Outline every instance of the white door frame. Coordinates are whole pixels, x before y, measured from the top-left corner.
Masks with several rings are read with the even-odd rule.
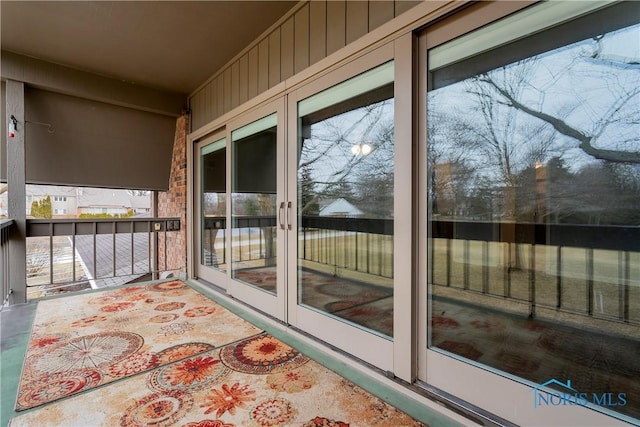
[[[412,114],[402,102],[396,102],[394,117],[395,124],[394,219],[394,338],[390,339],[362,329],[298,304],[298,290],[297,285],[298,269],[297,258],[298,254],[297,215],[291,215],[291,231],[288,236],[289,257],[287,266],[289,279],[288,318],[290,324],[377,367],[411,382],[415,377],[412,348],[415,341],[414,336],[415,312],[412,308],[413,282],[411,270],[406,264],[411,263],[413,246],[411,227],[413,214],[410,210],[412,193],[412,151],[411,126]],[[289,174],[288,187],[289,198],[292,202],[292,213],[297,212],[297,136],[298,132],[297,109],[298,102],[377,66],[394,59],[396,49],[405,53],[412,49],[412,38],[410,34],[393,42],[388,43],[301,87],[288,95]],[[394,99],[401,99],[411,93],[412,60],[404,58],[394,62]]]
[[[227,245],[229,257],[229,267],[227,271],[227,292],[231,295],[272,316],[282,321],[287,321],[286,304],[287,293],[286,284],[286,249],[285,238],[286,226],[280,227],[284,220],[281,210],[277,208],[277,266],[277,280],[276,295],[270,293],[232,278],[232,238],[228,239]],[[286,203],[286,166],[285,98],[281,97],[271,102],[266,103],[244,115],[231,121],[227,126],[227,192],[231,200],[232,193],[232,162],[233,142],[231,136],[233,131],[262,118],[275,113],[277,117],[277,196],[276,208]],[[228,235],[231,236],[232,226],[232,199],[227,205],[227,225]]]
[[[219,287],[226,288],[227,278],[227,273],[207,266],[202,263],[201,255],[202,251],[202,214],[201,197],[202,188],[201,177],[202,158],[200,154],[202,148],[225,138],[226,134],[223,132],[218,132],[199,141],[192,146],[193,154],[193,159],[192,163],[194,168],[193,179],[193,216],[194,230],[194,239],[193,243],[194,267],[195,276],[211,283],[215,283]],[[228,188],[226,191],[227,207],[229,203]],[[226,139],[227,156],[228,158],[228,139]],[[228,240],[228,227],[225,231]],[[230,255],[227,249],[226,254]],[[228,175],[226,180],[228,183]],[[229,221],[227,219],[227,226]],[[228,173],[228,163],[227,168]]]
[[[418,38],[417,122],[418,194],[416,200],[418,207],[418,219],[416,229],[419,241],[417,247],[418,301],[418,379],[459,399],[461,404],[469,403],[513,422],[524,425],[566,426],[570,425],[581,426],[609,426],[628,425],[619,419],[624,417],[610,411],[611,417],[606,414],[606,409],[593,410],[586,406],[576,405],[534,407],[534,388],[540,385],[487,366],[483,367],[477,366],[443,350],[430,349],[428,345],[430,304],[428,291],[429,279],[429,256],[427,243],[430,232],[428,228],[427,172],[427,77],[428,73],[427,54],[428,49],[503,17],[507,9],[524,7],[528,4],[513,4],[505,9],[500,7],[500,2],[482,4],[487,10],[487,14],[480,14],[473,18],[463,14],[452,16],[449,25],[437,25],[433,34],[428,27]],[[580,2],[558,2],[559,7],[595,8],[596,3]],[[541,25],[548,25],[549,19],[540,20]],[[553,7],[553,1],[546,4]]]

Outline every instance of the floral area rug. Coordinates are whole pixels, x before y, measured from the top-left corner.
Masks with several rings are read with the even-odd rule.
[[[16,411],[38,406],[198,354],[206,352],[262,331],[191,288],[181,281],[166,282],[126,287],[100,292],[39,301],[18,391]]]
[[[277,426],[302,426],[306,427],[327,426],[419,426],[423,425],[350,382],[340,377],[286,344],[267,334],[259,334],[221,348],[210,350],[90,392],[49,405],[13,418],[9,427],[37,426],[148,426],[161,427],[174,425],[186,427]]]

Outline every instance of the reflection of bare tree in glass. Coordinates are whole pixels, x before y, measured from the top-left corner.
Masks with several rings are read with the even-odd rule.
[[[492,213],[500,218],[539,221],[542,215],[553,215],[558,219],[580,208],[571,200],[579,200],[585,188],[598,193],[602,204],[610,191],[617,187],[618,193],[634,187],[630,183],[638,179],[639,168],[615,167],[615,174],[601,172],[599,186],[576,186],[577,172],[590,164],[596,168],[595,161],[634,165],[640,163],[640,58],[630,58],[616,52],[617,47],[625,44],[615,38],[638,33],[638,25],[591,39],[484,73],[463,82],[454,90],[445,89],[430,93],[430,100],[438,101],[437,96],[459,96],[465,103],[432,102],[436,107],[429,111],[430,166],[434,176],[430,186],[437,204],[447,192],[437,190],[448,174],[435,174],[437,164],[457,165],[455,170],[464,171],[459,153],[464,147],[467,166],[472,165],[476,178],[466,197],[472,197],[493,180],[493,191],[482,191],[497,196],[491,203]],[[543,173],[547,180],[553,180],[553,171],[565,178],[563,187],[556,185],[553,192],[547,187],[547,204],[543,212],[533,208],[539,195],[535,193],[536,177]],[[628,182],[620,187],[615,182]],[[609,38],[615,39],[607,44]]]
[[[275,227],[263,227],[261,228],[264,238],[265,246],[264,251],[265,265],[275,265],[276,261],[276,257],[274,239],[276,231]],[[258,194],[258,206],[260,215],[270,215],[275,212],[275,208],[272,195],[268,194]]]
[[[537,67],[553,66],[545,63],[545,58],[534,58],[524,61],[512,68],[526,70],[529,75],[516,84],[503,76],[505,69],[483,74],[476,79],[476,93],[484,99],[508,108],[542,126],[548,126],[560,137],[567,141],[576,141],[579,149],[591,158],[601,160],[600,164],[585,166],[566,182],[574,182],[573,189],[569,190],[569,184],[564,186],[565,197],[559,200],[558,187],[554,196],[556,200],[550,205],[556,214],[562,214],[561,207],[570,205],[572,200],[579,203],[569,211],[584,212],[573,219],[587,223],[624,223],[633,219],[631,200],[638,197],[637,185],[640,169],[634,165],[640,164],[640,58],[625,57],[611,47],[607,48],[607,42],[614,34],[596,36],[569,50],[571,56],[562,70],[558,71],[546,82],[533,77]],[[619,31],[617,35],[638,33],[638,26]]]
[[[361,209],[365,211],[368,217],[377,218],[393,218],[394,152],[394,132],[393,117],[383,116],[376,120],[375,127],[371,130],[369,143],[373,146],[373,150],[366,158],[355,166],[352,173],[353,177],[354,197]]]
[[[393,191],[393,100],[385,100],[347,112],[343,112],[333,117],[311,124],[310,137],[305,139],[302,145],[298,169],[300,186],[303,182],[305,192],[299,212],[308,213],[314,210],[321,199],[337,198],[356,199],[360,202],[367,200],[378,210],[378,214],[384,216],[390,215],[387,208],[381,205],[386,190]],[[368,144],[373,148],[369,155],[354,155],[352,148],[358,144]],[[362,191],[366,188],[377,188],[378,201],[369,199]]]
[[[461,200],[469,193],[469,188],[476,170],[470,165],[465,163],[466,146],[473,143],[472,132],[466,127],[465,122],[450,112],[434,108],[429,110],[427,123],[429,141],[428,148],[428,197],[433,215],[454,217],[456,201]],[[440,94],[432,91],[429,95],[430,104],[436,102]],[[469,173],[461,173],[462,169]]]
[[[505,219],[515,219],[517,215],[516,197],[517,177],[524,169],[532,167],[545,161],[554,144],[555,134],[547,123],[523,119],[516,109],[511,108],[497,98],[492,86],[484,84],[489,73],[472,79],[468,83],[467,92],[473,96],[475,117],[465,125],[473,135],[473,142],[469,148],[481,154],[485,164],[481,167],[489,168],[501,184],[503,192],[499,209]],[[491,73],[491,79],[499,80],[515,94],[521,94],[528,85],[532,70],[525,62],[522,66],[518,66],[500,69]]]
[[[637,213],[640,191],[640,59],[626,56],[625,40],[637,35],[640,27],[636,25],[497,68],[429,93],[429,128],[430,192],[434,213],[475,220],[487,217],[477,211],[488,209],[492,217],[510,221],[634,224],[640,219]],[[516,253],[509,263],[517,266],[520,257]],[[466,181],[468,186],[458,185],[457,181]],[[481,206],[488,199],[490,206]]]
[[[535,82],[525,76],[515,85],[506,79],[501,78],[500,72],[485,73],[476,78],[477,94],[495,104],[503,105],[537,119],[541,123],[549,125],[558,133],[578,141],[580,149],[594,158],[614,162],[640,163],[640,134],[637,127],[640,123],[640,110],[638,106],[640,101],[640,58],[626,58],[604,50],[603,45],[608,35],[600,35],[582,46],[564,72],[575,85],[565,85],[559,89],[564,92],[569,91],[574,99],[573,103],[562,104],[558,107],[552,100],[547,100],[555,94],[536,89]],[[535,103],[524,100],[520,92],[525,84],[530,89],[538,92],[540,101]],[[599,78],[600,91],[589,91],[578,81],[595,76]],[[535,57],[522,62],[519,68],[526,70],[538,62],[540,58]],[[602,90],[607,97],[605,101],[597,95]],[[603,106],[603,101],[608,103]]]

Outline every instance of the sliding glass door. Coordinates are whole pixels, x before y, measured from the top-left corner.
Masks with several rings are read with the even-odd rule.
[[[640,419],[639,356],[640,247],[638,235],[640,188],[640,100],[638,60],[640,33],[637,4],[623,2],[599,9],[596,2],[546,2],[446,44],[430,47],[428,29],[422,44],[427,66],[425,180],[423,195],[428,203],[422,214],[427,239],[422,260],[428,267],[422,278],[428,286],[425,315],[425,343],[421,378],[431,384],[509,420],[540,425],[612,425],[616,422],[597,413]],[[483,393],[468,386],[471,381],[482,385]]]
[[[398,116],[412,117],[396,108],[397,88],[395,82],[397,64],[394,60],[395,43],[390,43],[339,68],[274,101],[253,110],[226,124],[223,138],[201,146],[199,153],[203,169],[201,206],[202,220],[200,258],[221,276],[227,293],[251,306],[367,362],[407,380],[412,378],[412,358],[411,353],[412,325],[412,275],[405,262],[412,259],[411,209],[397,209],[410,202],[411,192],[398,195],[397,188],[410,189],[412,179],[410,131],[405,132],[402,146],[396,144]],[[407,159],[409,165],[397,170],[397,158]],[[217,187],[226,188],[227,197],[217,194]],[[216,173],[226,177],[226,183],[218,180]],[[411,38],[402,41],[410,48]]]
[[[394,323],[394,178],[395,171],[394,104],[394,61],[378,58],[375,65],[341,81],[339,73],[293,94],[289,100],[289,110],[297,119],[290,122],[289,134],[297,137],[289,147],[289,169],[295,172],[297,178],[290,190],[295,195],[296,221],[290,237],[289,270],[289,311],[292,324],[331,344],[387,370],[392,370]]]
[[[230,254],[230,272],[229,293],[278,319],[285,320],[285,296],[284,279],[285,251],[284,244],[286,212],[284,189],[285,165],[283,100],[257,110],[230,124],[229,130],[231,153],[231,197]]]
[[[226,139],[223,134],[217,134],[197,144],[195,148],[195,183],[196,189],[195,210],[198,214],[197,220],[199,232],[196,236],[196,266],[197,276],[222,287],[226,285],[226,273],[228,266],[226,214],[227,216],[226,163]]]

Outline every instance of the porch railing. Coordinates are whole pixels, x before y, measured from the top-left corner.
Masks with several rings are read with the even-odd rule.
[[[619,226],[485,222],[434,220],[431,227],[432,246],[429,253],[430,281],[434,286],[459,290],[464,293],[494,297],[525,304],[531,316],[536,316],[536,309],[541,307],[568,313],[640,325],[640,237],[640,226]],[[297,258],[337,270],[343,269],[386,278],[393,278],[393,220],[302,216]],[[275,217],[270,220],[247,218],[235,225],[256,231],[262,226],[275,226]],[[207,228],[224,229],[226,225],[224,218],[210,218]],[[218,251],[224,250],[225,244],[223,239],[218,244]]]
[[[298,255],[300,259],[332,267],[343,270],[386,278],[394,278],[393,264],[394,250],[393,243],[393,220],[362,218],[325,217],[313,216],[303,216],[301,232],[299,236],[299,242]]]
[[[180,218],[119,218],[117,219],[29,219],[26,226],[27,248],[27,291],[32,297],[45,291],[54,292],[88,284],[94,288],[117,285],[145,277],[155,278],[163,271],[167,271],[167,234],[180,231]]]
[[[301,232],[299,236],[299,258],[313,263],[335,268],[387,278],[393,278],[393,221],[380,219],[323,217],[303,216]],[[233,248],[233,262],[244,262],[262,260],[267,261],[275,256],[274,248],[268,245],[269,236],[265,236],[265,231],[277,226],[275,216],[245,216],[233,218],[233,231],[239,244]],[[205,251],[205,261],[207,265],[224,264],[228,261],[226,254],[226,219],[222,217],[206,217],[204,224],[204,235],[203,244]],[[215,263],[207,261],[215,258]]]
[[[432,221],[431,284],[528,303],[530,316],[535,316],[537,306],[628,323],[640,323],[640,317],[631,315],[630,306],[640,306],[640,226],[616,226],[512,223],[504,222],[478,222]]]
[[[640,307],[640,226],[615,226],[519,223],[511,222],[475,222],[434,220],[431,227],[430,281],[435,286],[460,290],[464,293],[496,297],[527,305],[530,316],[535,316],[537,308],[544,307],[563,312],[630,323],[640,323],[640,316],[635,314],[634,307]],[[298,258],[322,269],[339,274],[346,271],[386,278],[393,278],[393,220],[307,216],[302,216],[298,240]],[[275,227],[275,218],[249,217],[236,221],[235,228],[243,229],[250,235],[257,235],[262,227]],[[209,223],[224,227],[224,218],[217,218]]]
[[[2,290],[2,306],[5,306],[8,302],[11,294],[10,273],[11,266],[9,259],[9,241],[11,229],[15,221],[9,219],[0,220],[0,282]]]

